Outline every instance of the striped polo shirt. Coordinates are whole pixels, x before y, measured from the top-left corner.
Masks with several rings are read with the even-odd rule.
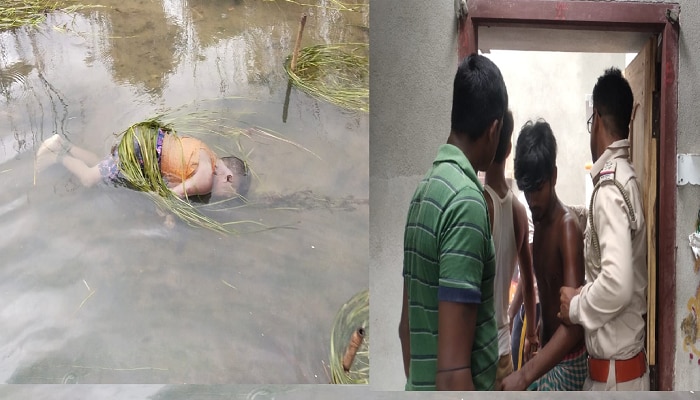
[[[474,385],[477,390],[493,390],[494,386],[498,356],[498,346],[494,302],[495,254],[483,189],[470,163],[460,149],[450,144],[445,144],[440,147],[432,168],[418,186],[410,205],[404,236],[404,259],[403,274],[408,290],[410,337],[410,368],[406,390],[434,390],[437,364],[438,314],[438,301],[445,301],[478,304],[477,319],[471,359],[471,368]]]

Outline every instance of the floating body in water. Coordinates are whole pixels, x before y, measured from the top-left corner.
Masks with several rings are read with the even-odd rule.
[[[100,182],[124,185],[149,194],[161,209],[168,210],[189,224],[214,230],[223,233],[232,233],[228,223],[219,222],[199,212],[187,199],[203,195],[226,199],[237,198],[243,199],[251,183],[246,163],[239,158],[233,156],[220,158],[202,141],[192,137],[180,136],[169,126],[152,119],[131,126],[121,134],[121,138],[107,157],[102,158],[84,149],[73,145],[56,134],[44,141],[37,152],[37,169],[42,170],[57,163],[61,164],[78,178],[84,186],[92,186]],[[170,225],[174,223],[172,216],[166,216],[166,224]]]
[[[191,137],[178,135],[171,128],[153,121],[146,121],[132,126],[123,133],[120,141],[106,158],[100,160],[97,156],[84,149],[74,146],[56,134],[44,141],[37,153],[37,162],[39,169],[43,169],[55,163],[60,163],[76,176],[84,186],[92,186],[101,181],[126,184],[138,190],[152,191],[164,196],[171,193],[181,197],[211,194],[218,197],[244,196],[248,189],[250,180],[245,162],[234,156],[220,158],[201,140]]]

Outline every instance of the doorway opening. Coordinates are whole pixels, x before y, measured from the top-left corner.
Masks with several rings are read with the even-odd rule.
[[[557,191],[566,204],[582,204],[580,193],[585,174],[578,157],[590,157],[585,120],[587,111],[585,93],[592,90],[595,80],[607,68],[618,63],[632,87],[635,100],[630,132],[631,157],[641,183],[647,224],[648,250],[648,276],[647,351],[652,389],[673,390],[675,347],[675,216],[676,193],[675,189],[677,113],[678,29],[678,5],[620,2],[521,0],[468,0],[466,16],[460,20],[460,37],[459,58],[480,51],[493,59],[502,71],[511,95],[511,83],[506,75],[512,73],[517,86],[523,85],[525,93],[511,99],[517,129],[526,119],[541,117],[567,120],[552,126],[560,146],[558,161],[566,160],[573,172],[560,171],[560,176],[571,176],[570,188],[564,189],[557,185]],[[569,103],[538,107],[540,115],[518,115],[518,107],[532,102],[518,100],[528,92],[535,93],[552,84],[553,78],[527,76],[509,61],[498,61],[505,56],[500,50],[527,52],[547,52],[549,61],[563,64],[562,69],[581,71],[580,79],[574,79],[568,91],[584,90]],[[566,88],[554,88],[553,100],[562,103]],[[556,115],[557,107],[566,107],[568,115]],[[587,144],[571,143],[569,137],[584,140]],[[582,79],[584,72],[595,75],[593,80]],[[662,322],[656,318],[660,309],[664,310]],[[568,146],[578,146],[577,152],[567,150]],[[620,58],[622,54],[624,61],[615,61],[606,57]],[[563,53],[566,60],[557,60]],[[598,62],[606,62],[610,65],[601,66]],[[664,266],[660,274],[657,265]]]

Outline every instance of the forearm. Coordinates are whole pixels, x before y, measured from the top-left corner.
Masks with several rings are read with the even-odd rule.
[[[211,167],[209,155],[204,149],[200,149],[199,158],[199,163],[193,174],[171,189],[174,193],[180,197],[195,195],[204,195],[210,193],[212,188],[214,171]]]
[[[534,284],[534,279],[530,273],[529,278],[525,279],[521,276],[521,282],[523,282],[523,286],[525,309],[526,318],[528,322],[526,335],[529,337],[537,335],[537,327],[538,323],[536,313],[536,300]]]
[[[596,330],[617,316],[631,300],[631,296],[632,276],[627,283],[611,279],[603,272],[594,282],[586,284],[581,290],[579,294],[573,297],[570,304],[570,318],[573,323],[582,325],[589,330]]]
[[[404,281],[403,289],[402,310],[399,325],[399,334],[402,350],[403,362],[406,377],[408,380],[410,368],[410,328],[408,314],[408,292],[407,283]]]
[[[409,376],[410,364],[410,337],[408,324],[403,321],[399,324],[399,336],[402,348],[403,364],[406,378],[410,377]]]
[[[453,371],[438,372],[436,376],[436,390],[441,391],[474,391],[475,389],[473,382],[471,368],[464,368],[464,369]]]
[[[435,380],[437,390],[475,390],[472,378],[471,352],[475,334],[476,324],[477,306],[473,304],[440,301],[438,308],[438,339],[437,368]]]
[[[567,355],[576,349],[576,345],[580,343],[583,337],[583,329],[579,326],[568,326],[561,324],[547,343],[534,357],[523,366],[523,373],[528,384],[532,383],[554,367]]]
[[[171,188],[171,191],[178,196],[182,198],[183,197],[193,195],[202,194],[197,186],[196,178],[192,177]]]

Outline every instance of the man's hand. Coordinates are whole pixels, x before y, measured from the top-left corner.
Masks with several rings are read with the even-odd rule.
[[[531,335],[526,336],[524,343],[524,357],[523,355],[524,362],[526,362],[536,355],[539,348],[539,338],[537,334]]]
[[[500,388],[496,388],[497,390],[510,391],[522,391],[527,389],[528,385],[522,372],[523,370],[521,369],[512,373],[503,379],[502,383]]]
[[[565,286],[560,289],[560,311],[557,316],[560,318],[565,325],[573,325],[570,319],[570,304],[572,298],[580,293],[582,287],[574,288]]]

